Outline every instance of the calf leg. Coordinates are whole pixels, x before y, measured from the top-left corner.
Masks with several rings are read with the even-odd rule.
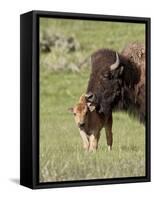
[[[96,133],[98,134],[94,134],[90,135],[89,140],[90,142],[89,151],[96,151],[98,147],[98,143],[100,135],[100,133]]]
[[[89,140],[86,133],[82,130],[78,130],[80,131],[80,135],[82,139],[83,143],[83,147],[87,152],[89,148]]]
[[[105,126],[106,138],[109,152],[111,150],[112,150],[113,137],[112,136],[112,114],[108,119],[106,124]]]

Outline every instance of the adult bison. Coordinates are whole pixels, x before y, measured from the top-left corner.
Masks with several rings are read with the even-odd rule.
[[[145,50],[144,46],[137,43],[134,43],[129,45],[123,50],[121,54],[119,54],[112,50],[107,49],[103,49],[99,50],[92,55],[91,58],[92,69],[87,89],[86,96],[87,100],[93,105],[98,113],[102,114],[106,117],[111,115],[112,111],[116,109],[120,109],[128,111],[138,116],[139,120],[144,123],[145,119]]]

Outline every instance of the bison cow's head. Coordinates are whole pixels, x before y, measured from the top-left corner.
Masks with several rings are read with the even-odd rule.
[[[87,101],[92,105],[96,107],[95,108],[99,113],[103,113],[105,115],[109,115],[112,110],[112,109],[117,102],[118,102],[121,97],[122,82],[123,72],[124,67],[121,61],[120,57],[117,52],[110,50],[106,49],[102,49],[93,54],[91,58],[92,66],[92,71],[90,77],[90,79],[88,85],[86,96]]]

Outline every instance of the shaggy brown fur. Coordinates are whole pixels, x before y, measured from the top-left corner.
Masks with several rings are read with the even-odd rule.
[[[145,45],[137,42],[133,42],[135,43],[131,43],[126,46],[121,53],[124,57],[128,59],[129,62],[133,65],[133,64],[136,66],[137,70],[139,73],[139,79],[137,83],[136,85],[135,83],[135,89],[134,93],[135,97],[135,101],[137,105],[139,113],[140,120],[143,122],[145,121],[145,112],[146,114],[145,107],[145,96],[146,92],[145,81],[146,68],[145,63],[146,56]]]
[[[129,45],[123,50],[122,54],[119,54],[119,64],[117,68],[113,70],[110,69],[110,67],[116,60],[116,52],[112,50],[106,49],[99,50],[91,56],[92,70],[89,81],[87,89],[87,94],[90,94],[87,100],[92,103],[96,106],[96,110],[98,113],[102,113],[105,117],[110,116],[114,108],[115,109],[122,109],[131,112],[138,116],[141,122],[145,122],[145,50],[144,46],[136,43],[134,43]]]

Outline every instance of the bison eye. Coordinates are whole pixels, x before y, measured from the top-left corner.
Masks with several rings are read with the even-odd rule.
[[[107,80],[105,79],[110,79],[110,74],[109,73],[105,73],[103,76],[104,79]]]

